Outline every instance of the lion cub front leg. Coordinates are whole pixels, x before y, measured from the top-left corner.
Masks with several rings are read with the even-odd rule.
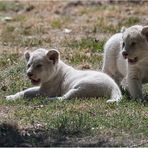
[[[17,93],[13,95],[6,96],[6,100],[15,100],[21,98],[33,98],[39,96],[41,94],[40,91],[40,87],[34,87],[27,89],[23,91]]]
[[[79,97],[81,94],[81,90],[80,92],[79,88],[72,88],[74,89],[70,89],[67,93],[60,97],[57,97],[57,99],[62,101],[63,100],[75,98]]]
[[[136,76],[136,72],[132,71],[134,72],[129,72],[127,77],[128,89],[132,97],[136,99],[143,99],[142,90],[142,83],[140,78],[137,74]]]
[[[78,88],[72,88],[74,89],[70,89],[68,92],[61,96],[57,97],[49,97],[48,100],[56,100],[56,99],[61,101],[69,99],[76,98],[80,95],[81,91],[80,92]]]

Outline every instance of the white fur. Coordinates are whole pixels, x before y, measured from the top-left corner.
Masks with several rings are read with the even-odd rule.
[[[104,47],[104,53],[103,72],[107,73],[109,75],[120,85],[121,83],[128,89],[130,93],[133,98],[139,98],[143,99],[142,90],[142,84],[148,83],[148,26],[145,26],[135,25],[124,30],[120,33],[118,33],[112,36],[106,43]],[[122,54],[124,52],[128,54],[126,58],[127,58],[126,61]],[[132,63],[129,61],[135,61],[136,58],[136,63]]]
[[[120,90],[118,86],[111,77],[104,73],[95,71],[87,70],[88,71],[77,70],[67,65],[61,61],[59,56],[60,56],[58,51],[53,49],[48,51],[49,50],[43,49],[38,49],[31,53],[27,52],[26,51],[25,56],[27,61],[27,65],[28,67],[27,72],[28,76],[34,84],[40,84],[39,86],[30,88],[18,93],[14,95],[7,96],[6,99],[9,100],[14,100],[22,97],[23,98],[33,98],[37,96],[44,96],[49,98],[50,99],[59,99],[59,100],[75,98],[80,98],[101,97],[107,97],[110,99],[106,102],[118,102],[121,98],[121,94]]]

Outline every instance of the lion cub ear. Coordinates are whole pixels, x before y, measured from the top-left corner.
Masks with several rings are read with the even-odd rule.
[[[60,54],[59,51],[55,49],[52,49],[47,52],[47,56],[49,60],[53,61],[53,64],[59,63],[58,62],[60,58]]]
[[[28,61],[30,57],[30,52],[28,51],[27,50],[24,54],[26,61]]]
[[[141,32],[146,38],[148,41],[148,26],[144,26]]]

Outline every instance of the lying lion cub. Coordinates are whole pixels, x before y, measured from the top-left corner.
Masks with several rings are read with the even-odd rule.
[[[138,98],[143,99],[144,97],[142,93],[142,84],[147,83],[148,83],[148,26],[144,26],[136,25],[126,29],[120,33],[118,33],[114,35],[106,42],[105,47],[104,55],[103,72],[109,74],[120,86],[121,82],[124,83],[125,87],[127,87],[132,97],[137,99]],[[124,77],[124,82],[123,80]]]
[[[104,97],[110,97],[110,100],[106,101],[108,102],[118,102],[121,98],[121,93],[119,88],[117,84],[115,83],[113,79],[106,74],[99,72],[89,70],[87,71],[77,70],[67,65],[60,60],[60,55],[58,51],[54,49],[47,51],[49,50],[43,49],[37,49],[31,53],[27,51],[25,54],[25,57],[27,61],[27,75],[28,77],[31,81],[33,85],[41,85],[39,86],[30,88],[12,95],[6,97],[7,100],[14,100],[20,98],[32,98],[40,96],[44,96],[49,98],[50,99],[58,99],[62,100],[65,99],[77,98]]]

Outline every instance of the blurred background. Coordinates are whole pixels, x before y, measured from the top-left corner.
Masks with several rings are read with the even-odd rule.
[[[36,47],[53,48],[57,48],[61,51],[63,58],[72,64],[85,64],[89,65],[97,68],[99,62],[98,62],[96,67],[95,55],[97,54],[97,62],[100,61],[101,56],[99,59],[98,53],[103,51],[103,46],[106,40],[113,34],[120,31],[123,26],[127,27],[133,25],[137,24],[148,25],[148,2],[145,0],[82,0],[50,0],[42,1],[38,0],[34,1],[28,0],[20,0],[16,1],[0,1],[0,34],[1,32],[0,41],[0,52],[21,53],[28,49],[30,50],[38,48]],[[94,56],[94,60],[89,59]]]

